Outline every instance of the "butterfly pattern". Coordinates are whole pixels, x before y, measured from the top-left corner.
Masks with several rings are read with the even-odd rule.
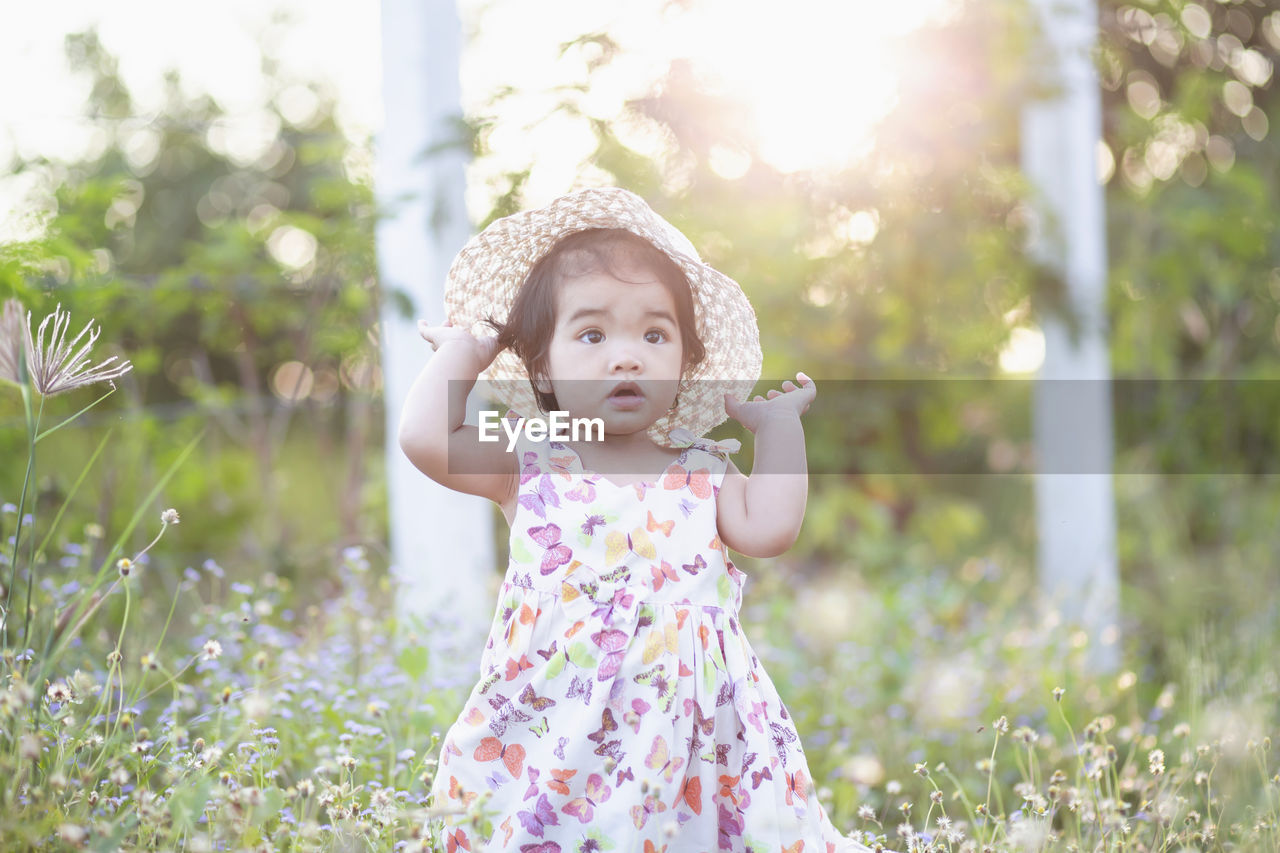
[[[622,486],[586,469],[568,444],[528,441],[522,434],[517,443],[520,485],[511,531],[510,559],[480,663],[480,676],[462,711],[442,740],[429,804],[438,810],[431,837],[439,849],[542,853],[576,853],[581,850],[679,851],[685,848],[671,839],[702,839],[715,851],[784,850],[861,853],[870,849],[836,831],[819,801],[794,723],[737,621],[746,577],[733,563],[716,527],[716,498],[728,464],[727,448],[694,438],[671,453],[674,459],[659,476]],[[484,807],[488,821],[470,820],[467,808]]]
[[[556,524],[548,524],[544,526],[535,526],[528,529],[529,536],[544,550],[538,572],[544,576],[552,573],[560,566],[569,562],[572,556],[572,550],[560,541],[561,537],[561,529]]]
[[[604,777],[596,773],[592,773],[587,780],[586,787],[581,795],[572,799],[561,807],[561,811],[575,817],[583,824],[591,822],[596,808],[609,799],[612,790],[607,784]]]

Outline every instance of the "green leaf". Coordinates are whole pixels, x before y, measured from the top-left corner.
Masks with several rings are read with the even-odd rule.
[[[197,821],[205,807],[214,781],[211,777],[204,776],[191,780],[189,785],[177,789],[168,802],[170,813],[175,826],[187,832],[196,830]]]
[[[427,671],[429,663],[429,650],[423,645],[412,645],[400,651],[396,658],[397,664],[406,675],[415,680],[423,677]]]

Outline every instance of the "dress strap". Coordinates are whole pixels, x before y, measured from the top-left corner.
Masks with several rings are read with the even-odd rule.
[[[712,440],[708,438],[695,436],[691,431],[683,428],[675,428],[668,433],[670,441],[676,447],[703,454],[708,464],[712,483],[717,494],[730,465],[729,454],[737,452],[741,447],[741,443],[735,439]],[[690,468],[700,467],[690,462]]]
[[[688,447],[695,446],[712,453],[721,453],[728,454],[738,452],[741,448],[741,443],[735,439],[712,440],[708,438],[695,436],[689,429],[677,427],[669,431],[669,437],[674,447]]]

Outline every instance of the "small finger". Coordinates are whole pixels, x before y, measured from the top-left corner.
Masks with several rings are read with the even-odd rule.
[[[787,392],[797,390],[797,386],[789,380],[786,380],[782,386],[783,390]]]
[[[782,393],[776,389],[771,389],[768,393],[768,398],[773,399],[782,395]]]
[[[763,401],[763,397],[762,396],[757,394],[753,399],[753,402],[758,402]]]

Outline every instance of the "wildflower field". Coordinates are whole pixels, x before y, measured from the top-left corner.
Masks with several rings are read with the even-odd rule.
[[[411,284],[379,268],[379,224],[417,210],[372,180],[380,157],[322,81],[298,79],[277,61],[285,35],[310,32],[283,21],[262,35],[262,103],[224,104],[176,70],[155,81],[163,106],[130,95],[136,56],[114,56],[109,35],[56,32],[85,104],[65,137],[86,146],[64,163],[43,143],[5,149],[6,178],[28,181],[33,196],[15,206],[31,233],[0,247],[0,607],[0,850],[452,851],[428,796],[441,740],[478,674],[452,624],[399,617],[388,562],[380,357],[386,305],[427,312]],[[1017,471],[1030,405],[936,396],[871,407],[860,397],[843,416],[805,424],[812,478],[804,530],[784,559],[734,561],[748,574],[742,625],[795,720],[821,800],[837,826],[881,851],[1276,852],[1280,849],[1280,596],[1275,362],[1280,343],[1280,193],[1276,193],[1280,11],[1263,0],[1099,0],[1096,59],[1102,101],[1096,167],[1105,193],[1106,359],[1115,377],[1242,390],[1217,403],[1159,409],[1150,421],[1115,420],[1114,496],[1121,612],[1114,668],[1095,665],[1099,641],[1038,597],[1033,490]],[[542,45],[563,78],[515,62],[432,153],[471,159],[466,208],[477,225],[516,211],[551,186],[603,182],[633,188],[689,236],[707,262],[743,285],[759,317],[765,376],[830,365],[856,377],[1019,377],[1047,317],[1071,318],[1061,279],[1026,250],[1041,224],[1025,163],[1024,111],[1044,90],[1044,51],[1022,0],[963,3],[902,42],[909,76],[865,148],[842,168],[775,169],[743,123],[744,105],[675,61],[635,91],[648,93],[596,114],[592,93],[632,57],[625,32],[582,31]],[[95,322],[79,331],[61,305],[101,318],[126,361],[94,358]],[[838,117],[855,113],[843,73],[824,76]],[[323,44],[325,69],[353,80],[352,51]],[[584,155],[560,175],[530,138],[548,147]],[[702,853],[704,845],[673,830],[665,853]],[[886,21],[912,4],[810,4],[884,11]],[[522,15],[492,14],[484,27],[526,29]],[[978,483],[937,475],[958,459]],[[769,126],[820,138],[807,119]],[[792,7],[766,20],[783,34]],[[215,50],[218,80],[234,57]],[[446,246],[443,213],[428,219]],[[12,52],[26,65],[46,47]],[[40,101],[37,126],[59,108]],[[482,793],[471,818],[486,822]]]
[[[61,510],[50,518],[33,511],[28,482],[1,484],[3,643],[0,691],[0,850],[446,850],[428,795],[440,740],[473,683],[470,673],[446,675],[427,649],[447,647],[448,623],[397,619],[389,574],[361,547],[336,549],[326,579],[304,585],[271,571],[251,577],[211,558],[187,567],[165,558],[167,548],[201,518],[197,508],[161,508],[157,501],[195,442],[160,476],[126,530],[60,528]],[[1127,619],[1120,672],[1093,672],[1088,661],[1091,638],[1036,603],[1031,573],[1008,557],[992,555],[909,570],[874,586],[854,572],[833,572],[801,589],[771,562],[751,567],[743,624],[798,724],[819,793],[835,823],[879,850],[1272,851],[1280,849],[1280,764],[1275,755],[1278,691],[1272,618],[1225,635],[1169,628],[1164,638],[1129,636],[1144,621]],[[6,308],[0,375],[23,396],[30,452],[59,425],[42,424],[45,397],[119,376],[128,364],[83,370],[88,344],[72,358],[60,312],[50,341],[33,334],[12,304]],[[703,849],[671,827],[670,853]],[[1159,668],[1144,658],[1163,643],[1166,657]],[[486,822],[483,794],[473,805],[474,821]],[[133,553],[123,549],[135,534],[148,544]],[[837,627],[820,635],[808,629],[814,622]],[[92,459],[66,501],[92,472]]]

